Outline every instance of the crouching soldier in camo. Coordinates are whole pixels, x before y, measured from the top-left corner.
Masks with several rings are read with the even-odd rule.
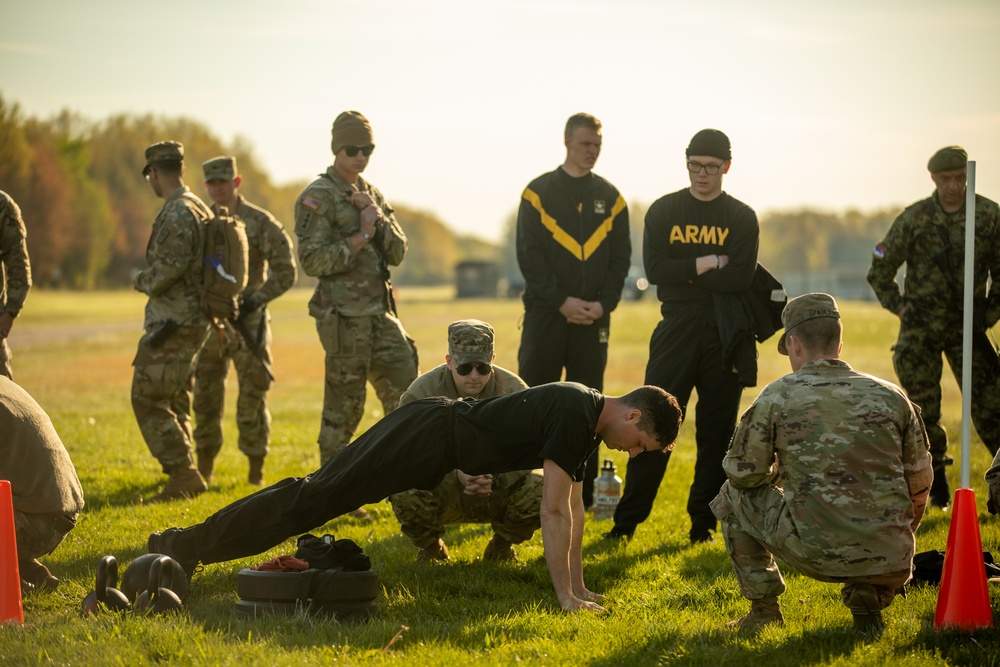
[[[0,190],[0,374],[12,379],[11,354],[7,342],[14,320],[20,312],[31,287],[31,270],[26,241],[26,227],[19,208],[12,198],[4,192]]]
[[[239,448],[249,459],[248,483],[262,487],[264,460],[268,452],[271,417],[266,404],[267,393],[272,383],[269,315],[266,304],[289,290],[296,281],[297,271],[290,240],[282,225],[267,211],[247,201],[238,191],[242,182],[235,157],[220,156],[203,163],[206,188],[217,213],[221,206],[245,222],[248,245],[248,284],[241,297],[240,312],[228,336],[210,336],[201,353],[197,365],[193,407],[195,418],[194,440],[196,447],[199,472],[207,482],[211,481],[215,459],[223,444],[222,418],[224,410],[225,382],[231,359],[235,367],[239,385],[236,420],[239,432]]]
[[[388,267],[400,264],[408,247],[406,237],[383,194],[361,176],[375,148],[369,121],[357,111],[344,111],[333,122],[331,146],[335,162],[302,192],[295,205],[295,231],[299,241],[299,262],[304,273],[318,278],[317,286],[308,306],[326,355],[325,390],[318,442],[322,464],[332,459],[349,444],[364,412],[367,382],[371,382],[386,414],[396,409],[400,396],[417,376],[416,349],[395,313]],[[361,509],[351,515],[359,518],[367,515]]]
[[[197,356],[209,334],[210,321],[201,308],[198,288],[202,273],[201,250],[201,226],[212,216],[208,207],[184,185],[183,147],[179,142],[168,141],[152,145],[145,150],[146,163],[143,174],[157,196],[165,201],[153,224],[146,255],[149,266],[134,277],[134,288],[149,297],[145,308],[144,329],[133,364],[134,369],[131,392],[132,407],[145,442],[169,479],[165,487],[146,502],[157,502],[194,496],[208,488],[193,464],[190,416],[191,395],[189,379],[194,371]]]
[[[742,594],[751,601],[751,611],[728,626],[750,629],[784,621],[777,598],[786,588],[774,558],[778,557],[806,576],[825,582],[843,583],[842,602],[851,610],[857,630],[880,630],[883,626],[881,611],[891,603],[898,589],[910,580],[917,528],[923,515],[933,475],[927,437],[917,410],[898,386],[857,371],[839,359],[842,343],[842,328],[835,300],[827,294],[806,294],[788,302],[781,316],[785,330],[778,344],[779,352],[788,355],[793,372],[768,385],[742,416],[723,464],[728,479],[710,506],[719,520]]]
[[[411,490],[388,497],[404,534],[420,549],[417,561],[447,560],[448,550],[443,540],[446,524],[465,523],[491,523],[494,533],[483,555],[485,560],[516,561],[513,545],[528,540],[539,527],[543,479],[540,470],[528,470],[497,474],[469,475],[456,468],[433,490]],[[454,399],[469,398],[486,399],[519,391],[528,387],[516,374],[494,364],[494,330],[489,324],[475,319],[452,322],[448,329],[449,352],[445,363],[417,378],[400,399],[400,406],[419,399],[438,396]]]

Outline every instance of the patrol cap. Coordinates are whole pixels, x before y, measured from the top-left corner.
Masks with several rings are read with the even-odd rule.
[[[332,127],[332,134],[331,147],[334,155],[346,146],[374,146],[372,129],[367,118],[357,111],[343,111],[335,120]]]
[[[840,315],[834,298],[828,294],[822,293],[809,293],[789,300],[782,311],[782,322],[784,329],[777,346],[779,353],[787,356],[786,337],[789,331],[803,322],[816,318],[825,317],[840,319]]]
[[[937,151],[930,159],[928,163],[928,171],[933,174],[937,172],[961,169],[967,166],[968,158],[967,152],[961,146],[948,146]]]
[[[145,149],[145,153],[146,163],[142,172],[143,176],[147,175],[153,164],[166,161],[183,161],[183,157],[184,151],[183,146],[180,142],[172,141],[165,141],[151,145]]]
[[[449,356],[459,365],[471,362],[491,363],[494,355],[494,331],[491,325],[482,321],[470,319],[455,321],[448,326]]]
[[[233,180],[238,174],[236,158],[232,156],[218,156],[203,163],[204,178],[207,182],[214,179],[225,180]]]
[[[715,157],[727,161],[731,160],[731,146],[729,138],[721,131],[714,129],[704,129],[695,134],[692,138],[686,150],[686,156],[708,156]]]

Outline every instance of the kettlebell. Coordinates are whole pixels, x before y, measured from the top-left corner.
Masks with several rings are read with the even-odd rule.
[[[172,559],[166,556],[162,556],[153,562],[149,569],[148,588],[138,596],[135,605],[136,611],[148,614],[161,614],[179,611],[182,607],[182,602],[180,598],[171,588],[174,578],[174,574],[171,565]]]
[[[172,570],[173,576],[172,585],[168,587],[183,601],[187,596],[190,590],[187,576],[183,569],[174,559],[160,554],[151,553],[139,556],[129,564],[122,576],[120,589],[130,601],[134,604],[139,595],[147,589],[149,585],[150,570],[154,562],[162,558],[167,558],[170,563],[169,567],[165,565],[161,566],[164,570]]]
[[[81,616],[87,616],[92,615],[104,610],[123,612],[129,610],[131,606],[129,600],[122,592],[115,588],[117,584],[117,561],[113,555],[105,555],[98,564],[94,591],[90,592],[83,601],[81,607]]]

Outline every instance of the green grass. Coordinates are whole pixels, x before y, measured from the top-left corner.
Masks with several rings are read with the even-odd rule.
[[[236,571],[295,548],[290,541],[255,559],[211,565],[196,577],[183,614],[173,618],[116,617],[78,618],[79,603],[92,587],[97,560],[114,553],[122,568],[142,552],[149,531],[193,523],[252,490],[245,482],[246,462],[235,446],[234,379],[230,379],[226,423],[227,443],[219,459],[213,489],[192,501],[145,507],[138,500],[155,492],[165,481],[139,435],[129,404],[130,364],[142,321],[143,296],[132,293],[56,293],[34,290],[12,336],[15,376],[49,412],[78,469],[88,499],[78,527],[45,562],[63,582],[58,591],[25,599],[25,626],[0,628],[0,665],[227,665],[378,664],[677,664],[710,665],[1000,664],[1000,632],[936,632],[932,626],[938,588],[914,588],[885,612],[889,629],[879,638],[860,638],[853,632],[837,586],[808,580],[785,568],[788,589],[782,600],[787,624],[754,637],[732,634],[719,626],[746,611],[722,543],[688,545],[685,505],[694,463],[693,430],[684,426],[653,512],[627,547],[600,540],[610,522],[588,522],[584,542],[585,575],[590,588],[606,593],[606,614],[566,614],[558,609],[544,562],[540,534],[517,549],[522,563],[511,565],[482,562],[479,557],[489,538],[489,526],[454,526],[445,535],[453,557],[448,563],[418,564],[387,503],[367,507],[377,518],[369,524],[342,517],[315,531],[353,539],[369,553],[383,589],[379,618],[356,626],[304,615],[272,620],[247,620],[234,613]],[[298,289],[277,302],[273,311],[276,384],[272,392],[273,442],[265,473],[269,481],[309,472],[318,465],[317,435],[322,397],[323,354],[305,307],[309,292]],[[464,316],[489,320],[498,331],[497,361],[515,370],[521,308],[519,301],[452,301],[451,290],[403,289],[398,294],[402,319],[419,346],[423,371],[444,360],[447,323]],[[615,315],[607,380],[607,393],[622,393],[642,382],[649,336],[659,317],[656,302],[624,303]],[[843,356],[857,368],[894,380],[889,349],[895,335],[896,320],[874,304],[842,304],[847,334]],[[971,463],[985,550],[999,550],[1000,522],[986,514],[983,474],[990,461],[984,447],[974,438]],[[760,383],[743,396],[747,406],[763,385],[787,372],[787,359],[777,354],[772,339],[760,348]],[[946,547],[950,516],[931,510],[918,535],[918,550]],[[952,379],[946,379],[945,422],[958,448],[960,399]],[[381,414],[372,395],[362,428],[368,428]],[[623,454],[605,452],[624,471]],[[949,472],[953,487],[958,485],[958,464]],[[404,625],[401,639],[383,651]]]

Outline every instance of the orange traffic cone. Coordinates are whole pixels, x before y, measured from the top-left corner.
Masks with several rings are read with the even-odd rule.
[[[935,617],[935,628],[939,629],[948,626],[971,630],[982,627],[992,627],[993,622],[983,558],[983,553],[974,493],[971,489],[964,488],[956,491]]]
[[[0,623],[16,623],[23,626],[24,620],[20,586],[11,485],[9,481],[0,480]]]

